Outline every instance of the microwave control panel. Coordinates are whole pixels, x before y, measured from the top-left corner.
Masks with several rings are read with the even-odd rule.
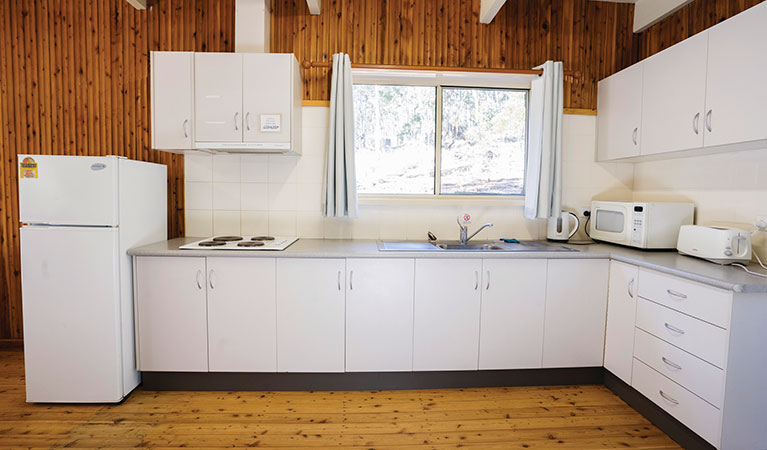
[[[644,226],[644,218],[645,220],[644,207],[642,206],[634,206],[633,211],[633,218],[631,236],[631,243],[635,245],[641,246],[643,244]]]

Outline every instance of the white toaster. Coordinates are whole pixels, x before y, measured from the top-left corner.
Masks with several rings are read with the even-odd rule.
[[[677,245],[678,251],[682,254],[699,257],[718,264],[749,263],[752,257],[751,236],[749,232],[737,228],[721,227],[710,227],[694,225],[683,225],[680,229]]]

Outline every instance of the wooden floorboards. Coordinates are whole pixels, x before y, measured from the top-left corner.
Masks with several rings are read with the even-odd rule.
[[[287,392],[155,392],[139,389],[120,405],[57,405],[27,404],[24,400],[23,354],[19,351],[0,351],[0,449],[54,448],[220,448],[243,447],[277,448],[432,449],[465,447],[482,449],[547,448],[576,449],[679,449],[673,441],[603,386],[573,386],[387,391]]]

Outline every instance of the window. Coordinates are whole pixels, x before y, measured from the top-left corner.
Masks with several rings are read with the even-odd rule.
[[[506,196],[524,194],[524,181],[528,90],[524,88],[477,86],[476,82],[466,86],[440,83],[439,77],[410,80],[382,80],[380,75],[372,81],[355,75],[354,94],[355,122],[355,149],[358,190],[359,194],[440,196],[485,195]]]

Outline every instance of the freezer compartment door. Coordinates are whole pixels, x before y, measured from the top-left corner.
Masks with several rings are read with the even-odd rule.
[[[20,221],[24,223],[43,224],[98,226],[118,226],[118,202],[117,198],[118,176],[118,157],[57,156],[53,155],[18,155],[19,199]]]
[[[117,402],[123,398],[119,287],[117,250],[119,233],[113,228],[46,227],[25,226],[21,230],[22,291],[27,402]]]

